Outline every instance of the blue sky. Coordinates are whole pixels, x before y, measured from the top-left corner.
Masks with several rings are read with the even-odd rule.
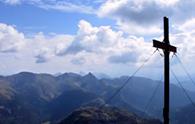
[[[38,7],[34,5],[30,5],[26,3],[17,5],[12,5],[0,3],[0,12],[1,16],[0,19],[2,23],[4,23],[17,26],[17,30],[21,31],[22,32],[32,33],[39,32],[43,32],[47,34],[52,32],[60,34],[64,33],[71,34],[75,34],[78,28],[77,25],[78,22],[83,19],[93,23],[92,24],[96,26],[105,25],[113,25],[114,21],[110,19],[101,19],[96,16],[97,15],[91,14],[86,14],[74,12],[63,12],[56,10],[46,10]]]
[[[178,47],[178,54],[183,60],[190,73],[195,74],[195,69],[191,68],[195,60],[195,40],[195,20],[194,7],[195,1],[191,0],[186,1],[184,0],[114,0],[30,0],[0,0],[0,48],[1,66],[0,74],[11,74],[23,71],[29,71],[43,73],[73,72],[82,73],[92,72],[97,73],[105,73],[112,76],[126,75],[131,73],[142,64],[145,59],[155,50],[152,46],[152,39],[156,38],[163,41],[163,27],[162,20],[164,16],[170,17],[170,42]],[[160,55],[156,54],[138,75],[150,76],[156,78],[162,75],[162,68],[163,62]],[[173,67],[178,71],[179,75],[182,75],[181,71],[177,62],[173,62]]]

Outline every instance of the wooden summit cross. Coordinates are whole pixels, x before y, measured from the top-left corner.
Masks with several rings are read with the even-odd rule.
[[[169,56],[170,52],[172,52],[176,53],[177,52],[177,48],[174,46],[170,45],[169,40],[169,25],[168,18],[166,17],[164,17],[164,38],[163,42],[157,41],[158,40],[153,40],[153,47],[159,48],[163,50],[164,52],[164,105],[163,112],[164,124],[169,124],[169,95],[170,97],[169,93],[170,89],[169,85],[170,87],[169,76]]]

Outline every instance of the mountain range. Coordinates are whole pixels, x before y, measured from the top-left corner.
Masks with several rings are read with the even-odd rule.
[[[155,118],[162,119],[163,95],[163,87],[162,82],[142,77],[133,77],[126,86],[122,89],[120,93],[107,103],[107,101],[120,86],[127,80],[128,76],[122,76],[118,78],[97,78],[91,72],[83,76],[75,73],[66,73],[57,75],[45,74],[39,74],[28,72],[23,72],[8,76],[0,76],[0,123],[7,124],[12,124],[10,123],[19,124],[37,124],[49,122],[52,123],[56,123],[65,118],[72,112],[77,109],[81,107],[86,107],[91,106],[95,107],[100,106],[104,104],[107,106],[114,106],[119,108],[124,109],[137,115],[141,117],[150,118]],[[181,118],[180,115],[188,109],[191,106],[187,100],[184,93],[177,85],[171,84],[171,117],[174,118],[174,123],[179,124],[187,118]],[[146,106],[156,87],[159,87],[154,97],[147,108]],[[195,99],[195,92],[191,91],[188,92],[194,101]]]

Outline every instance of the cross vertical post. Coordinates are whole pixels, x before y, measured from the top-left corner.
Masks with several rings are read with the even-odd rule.
[[[169,124],[169,102],[170,92],[169,94],[170,90],[169,83],[170,83],[169,74],[169,57],[170,51],[165,49],[164,52],[164,105],[163,112],[164,124]],[[168,18],[164,17],[164,43],[167,45],[171,44],[169,42],[169,31]]]
[[[164,52],[164,103],[163,114],[164,124],[169,124],[169,105],[170,101],[169,103],[170,97],[170,87],[169,70],[169,56],[170,52],[174,52],[175,53],[177,52],[177,48],[174,46],[170,45],[169,40],[169,22],[167,17],[164,17],[164,38],[163,42],[157,41],[158,40],[153,40],[153,47],[159,48],[163,50]]]

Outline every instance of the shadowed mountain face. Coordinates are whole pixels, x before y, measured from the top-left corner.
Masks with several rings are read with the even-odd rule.
[[[195,124],[195,117],[194,119],[195,115],[195,106],[194,106],[191,104],[185,106],[184,107],[176,108],[174,112],[171,120],[172,120],[171,123],[176,124]]]
[[[53,100],[48,104],[48,107],[50,111],[49,112],[54,120],[58,120],[64,118],[64,116],[69,114],[71,112],[76,109],[80,106],[88,101],[92,101],[93,99],[97,98],[97,95],[84,91],[80,90],[70,90],[72,91],[67,91],[63,92],[60,96]]]
[[[17,74],[9,76],[0,76],[0,123],[7,124],[13,123],[16,124],[38,124],[42,122],[56,122],[66,117],[70,113],[76,109],[82,106],[99,106],[105,103],[106,100],[112,96],[115,91],[121,86],[128,77],[124,76],[119,78],[107,79],[98,79],[91,73],[83,76],[73,73],[66,73],[56,76],[48,74],[38,74],[27,72],[22,72]],[[127,110],[141,116],[146,115],[141,111],[145,111],[145,107],[155,88],[158,84],[163,82],[155,81],[150,79],[138,77],[133,77],[129,84],[115,97],[107,104],[114,106]],[[162,107],[163,85],[160,85],[159,89],[149,107],[148,108],[147,112],[150,116],[155,117],[161,118],[162,114]],[[172,101],[171,104],[173,109],[183,106],[188,104],[188,103],[181,89],[174,85],[171,85],[171,97]],[[193,92],[189,92],[192,97],[195,96]]]
[[[82,108],[78,110],[75,111],[65,119],[58,124],[163,124],[158,120],[149,120],[141,118],[136,115],[120,109],[112,107],[106,107],[99,109],[101,108],[89,107],[85,107],[87,108]]]

